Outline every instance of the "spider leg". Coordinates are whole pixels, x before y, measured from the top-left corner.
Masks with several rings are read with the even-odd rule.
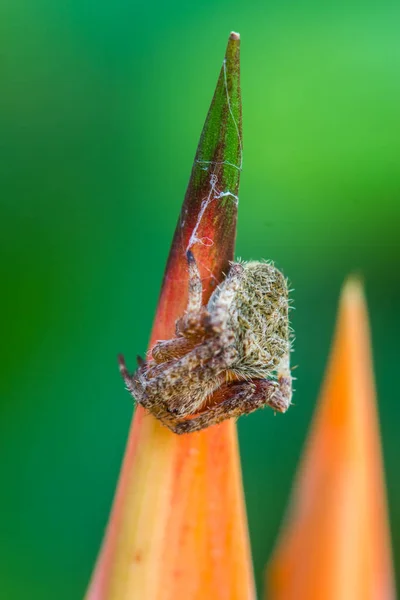
[[[176,336],[183,336],[189,339],[204,339],[213,334],[212,328],[210,328],[210,314],[205,307],[201,307],[197,312],[188,312],[176,321]]]
[[[226,316],[229,306],[220,302],[217,309],[214,307],[213,314],[210,313],[206,306],[201,306],[201,303],[197,305],[197,310],[193,310],[194,303],[189,303],[187,313],[176,322],[176,334],[182,336],[189,338],[203,336],[204,339],[220,333],[225,328],[226,320]],[[225,289],[225,295],[229,304],[229,300],[237,291],[240,284],[239,282],[243,272],[243,266],[238,263],[231,263],[230,269],[224,283]],[[191,284],[189,286],[189,299],[191,295],[190,292]],[[195,263],[195,259],[192,256],[191,260]],[[200,277],[198,280],[201,283]]]
[[[206,328],[210,318],[209,313],[202,304],[202,285],[199,270],[196,261],[192,252],[188,250],[187,255],[189,275],[188,290],[188,300],[186,312],[181,318],[176,321],[176,335],[185,337],[191,339],[204,339],[207,333]]]
[[[250,382],[234,382],[220,389],[213,395],[212,400],[217,400],[222,394],[223,400],[191,419],[181,420],[174,423],[170,421],[165,423],[174,433],[181,434],[194,432],[218,424],[227,419],[238,417],[244,414],[249,414],[264,406],[269,406],[278,412],[285,412],[290,405],[291,393],[291,387],[286,378],[281,378],[276,382],[268,380],[254,380]]]
[[[188,296],[187,313],[195,312],[201,309],[202,303],[202,286],[200,274],[196,261],[192,252],[190,250],[186,252],[186,256],[188,263],[189,279]]]
[[[279,365],[277,369],[277,375],[279,386],[280,393],[282,397],[285,402],[285,407],[284,412],[289,408],[291,401],[293,389],[292,388],[292,382],[293,382],[290,369],[290,348],[287,353],[283,356]]]
[[[162,363],[167,362],[172,359],[180,358],[193,349],[196,344],[196,339],[189,339],[182,337],[174,338],[168,340],[163,340],[158,342],[152,349],[152,356],[156,363]]]
[[[221,384],[220,379],[221,373],[232,365],[236,358],[237,351],[234,345],[234,334],[228,330],[220,336],[212,338],[197,346],[180,358],[171,360],[167,363],[157,364],[153,362],[147,363],[138,369],[132,377],[128,378],[127,387],[137,401],[152,412],[158,405],[163,404],[168,414],[182,417],[195,413],[200,408],[208,396]],[[126,372],[122,368],[121,372],[124,376]]]
[[[124,356],[120,353],[118,356],[118,363],[120,372],[123,379],[128,390],[131,391],[131,384],[132,376],[128,371],[125,360]]]
[[[162,363],[174,358],[179,358],[186,354],[205,339],[206,335],[204,324],[204,318],[209,315],[203,306],[202,308],[202,287],[200,275],[195,259],[192,252],[188,250],[187,254],[189,277],[188,301],[186,313],[183,318],[178,320],[176,326],[176,333],[177,337],[169,340],[161,340],[152,348],[152,357],[158,363]]]
[[[135,390],[134,379],[135,375],[130,375],[127,369],[124,357],[122,355],[118,355],[119,368],[127,388],[133,395]],[[172,417],[161,403],[155,407],[155,410],[152,410],[152,414],[160,420],[167,426],[173,426],[176,420],[173,416]],[[167,425],[169,423],[172,425]]]

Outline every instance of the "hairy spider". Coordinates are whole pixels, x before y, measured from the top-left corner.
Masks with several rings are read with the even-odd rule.
[[[139,367],[132,376],[128,372],[123,357],[119,357],[120,370],[128,389],[136,400],[171,430],[178,434],[194,432],[218,423],[226,419],[250,413],[261,407],[268,405],[278,412],[285,412],[291,403],[292,381],[290,370],[290,331],[288,315],[289,304],[287,283],[283,275],[269,262],[233,262],[225,279],[213,293],[207,305],[202,307],[202,286],[198,268],[192,253],[188,251],[189,285],[187,312],[176,322],[176,337],[156,343],[151,352],[151,358],[146,361],[138,358]]]

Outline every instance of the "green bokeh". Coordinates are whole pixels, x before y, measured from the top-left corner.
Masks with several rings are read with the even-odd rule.
[[[379,403],[395,559],[400,561],[400,480],[398,474],[400,409],[397,388],[400,276],[399,262],[400,186],[400,68],[399,7],[390,2],[333,2],[327,7],[318,2],[206,0],[201,3],[117,0],[55,2],[48,0],[4,0],[0,5],[1,73],[0,116],[1,247],[2,251],[0,421],[1,489],[0,502],[0,597],[9,600],[82,598],[105,527],[133,408],[116,369],[116,352],[123,351],[130,360],[146,347],[167,253],[191,168],[191,164],[231,28],[241,32],[244,148],[237,254],[244,258],[273,258],[289,277],[296,291],[293,323],[297,336],[293,361],[298,364],[295,405],[284,418],[274,418],[267,410],[240,420],[239,429],[251,538],[258,586],[279,527],[326,363],[340,286],[347,274],[356,271],[364,275],[371,314]]]

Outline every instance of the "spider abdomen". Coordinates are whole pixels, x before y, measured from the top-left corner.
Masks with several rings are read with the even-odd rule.
[[[211,313],[225,319],[226,326],[234,332],[238,354],[237,359],[232,367],[238,374],[247,377],[257,376],[265,377],[275,370],[283,357],[290,349],[288,314],[288,291],[286,279],[271,263],[253,261],[246,263],[233,263],[227,277],[218,290],[214,291],[215,297],[211,298],[208,307]]]

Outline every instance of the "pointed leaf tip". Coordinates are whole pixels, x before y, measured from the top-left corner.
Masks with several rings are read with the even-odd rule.
[[[344,283],[342,289],[341,298],[341,302],[345,304],[355,302],[361,302],[365,303],[364,284],[363,278],[361,274],[353,274],[348,277]]]
[[[309,436],[293,494],[287,520],[267,572],[268,598],[275,600],[294,600],[299,598],[333,600],[395,600],[395,592],[383,470],[376,405],[367,311],[361,278],[351,276],[343,286],[335,336],[326,377]]]

